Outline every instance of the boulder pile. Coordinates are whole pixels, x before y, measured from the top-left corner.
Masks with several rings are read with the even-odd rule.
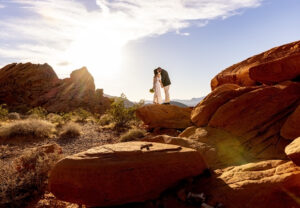
[[[99,89],[95,90],[94,80],[92,76],[85,67],[76,70],[71,73],[70,77],[62,80],[58,78],[52,67],[47,64],[16,63],[12,63],[0,69],[0,104],[6,103],[11,111],[25,112],[32,108],[40,106],[51,112],[68,112],[76,109],[77,108],[83,108],[92,112],[99,113],[103,113],[110,105],[109,99],[103,96],[103,90]]]
[[[220,202],[229,207],[299,207],[300,189],[300,172],[299,161],[300,145],[299,141],[300,131],[300,40],[267,51],[249,58],[226,69],[214,77],[211,82],[212,91],[191,111],[190,120],[194,124],[187,128],[177,137],[163,135],[144,139],[145,141],[172,144],[192,148],[200,152],[212,173],[212,177],[200,180],[194,187],[199,193],[204,192],[212,196],[210,203]],[[161,121],[159,117],[152,117],[149,113],[146,118],[152,118],[151,124]],[[147,106],[148,112],[161,107]],[[141,119],[145,121],[142,109],[138,114]],[[180,122],[180,118],[176,122]]]
[[[202,174],[197,179],[193,178],[192,183],[188,188],[183,188],[162,202],[163,206],[153,204],[143,207],[194,207],[189,204],[192,197],[205,201],[207,205],[222,204],[229,208],[267,208],[300,207],[300,131],[300,41],[274,48],[229,67],[216,76],[211,82],[212,91],[195,108],[185,108],[169,105],[146,105],[136,111],[137,116],[150,128],[163,128],[183,131],[177,136],[162,135],[146,137],[141,141],[101,146],[63,159],[52,170],[49,183],[51,191],[60,199],[92,206],[112,206],[135,202],[141,202],[157,198],[163,191],[172,186],[182,179],[204,173],[206,168],[210,168],[210,174]],[[56,78],[52,77],[53,82],[59,82]],[[210,197],[205,198],[203,192]]]

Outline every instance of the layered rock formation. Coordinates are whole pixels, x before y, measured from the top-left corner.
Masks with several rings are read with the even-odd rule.
[[[79,108],[83,108],[92,112],[103,113],[110,105],[109,99],[103,97],[103,90],[99,89],[95,91],[94,79],[85,67],[72,72],[70,78],[62,79],[64,80],[59,79],[53,69],[47,64],[33,64],[29,63],[21,64],[12,63],[0,69],[0,103],[6,103],[10,109],[14,111],[25,112],[29,109],[39,106],[43,107],[50,112],[67,112]]]
[[[212,171],[212,176],[207,179],[202,179],[194,187],[199,193],[203,192],[212,196],[208,203],[213,204],[220,201],[227,207],[279,207],[299,207],[300,189],[300,177],[299,156],[300,145],[299,141],[300,117],[300,84],[299,80],[300,74],[300,41],[292,43],[271,49],[232,66],[219,73],[211,82],[212,92],[203,99],[191,112],[192,125],[184,130],[178,137],[174,137],[163,135],[144,139],[145,141],[172,144],[195,149],[202,155],[208,166]],[[160,117],[152,117],[157,121]]]
[[[142,202],[151,199],[157,198],[163,191],[171,186],[175,185],[178,181],[187,177],[196,176],[200,174],[207,168],[200,154],[195,150],[174,145],[144,142],[129,142],[110,145],[105,145],[65,158],[58,163],[51,172],[49,183],[50,190],[60,199],[81,204],[92,206],[111,206],[134,202]]]
[[[226,83],[232,83],[237,84],[241,86],[254,86],[258,83],[262,83],[271,84],[277,83],[288,80],[299,79],[300,69],[300,40],[295,42],[291,43],[277,47],[271,49],[262,53],[249,58],[241,62],[229,67],[214,77],[211,81],[211,87],[213,91],[217,87]]]
[[[300,167],[295,166],[293,163],[281,160],[268,160],[259,162],[245,164],[245,165],[230,167],[223,169],[217,169],[211,178],[201,180],[196,185],[195,190],[206,193],[207,195],[212,196],[207,203],[211,204],[215,204],[216,202],[220,202],[229,208],[275,208],[300,207],[298,199],[300,194]]]

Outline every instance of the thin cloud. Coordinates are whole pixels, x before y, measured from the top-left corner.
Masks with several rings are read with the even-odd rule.
[[[95,9],[88,8],[80,1],[60,0],[59,3],[55,0],[10,0],[26,13],[26,16],[5,17],[0,19],[0,56],[18,61],[44,62],[48,62],[55,68],[64,70],[66,66],[69,68],[72,63],[75,68],[81,65],[90,65],[95,68],[103,63],[105,68],[109,63],[117,63],[117,60],[120,56],[121,48],[130,41],[152,36],[158,36],[172,31],[180,35],[186,36],[191,35],[187,32],[180,32],[192,25],[199,26],[204,26],[211,20],[218,18],[223,19],[239,13],[241,9],[251,8],[260,6],[262,0],[154,0],[150,1],[140,0],[94,0],[95,4],[91,4]],[[5,8],[5,5],[0,4],[0,8]],[[71,63],[67,65],[61,63]]]

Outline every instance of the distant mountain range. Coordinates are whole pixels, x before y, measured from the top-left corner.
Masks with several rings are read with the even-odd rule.
[[[173,99],[171,102],[171,104],[176,105],[182,107],[193,107],[197,105],[200,101],[204,99],[204,97],[199,97],[201,98],[193,98],[189,100],[183,99]],[[154,102],[152,101],[146,100],[145,103],[145,104],[149,104]]]
[[[176,99],[172,100],[174,101],[185,104],[186,106],[193,107],[197,105],[198,103],[204,99],[204,97],[200,97],[198,98],[193,98],[189,100]]]
[[[197,105],[200,101],[204,99],[204,97],[200,97],[198,98],[193,98],[188,100],[186,99],[175,99],[171,100],[171,104],[174,105],[176,105],[182,107],[193,107]],[[125,106],[128,107],[132,106],[136,102],[133,102],[129,100],[125,100]],[[151,104],[154,102],[151,100],[145,100],[145,104]],[[118,96],[112,96],[105,94],[104,95],[105,97],[114,98]]]

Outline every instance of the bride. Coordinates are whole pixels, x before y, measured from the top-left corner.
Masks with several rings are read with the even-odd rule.
[[[154,70],[153,87],[154,92],[154,96],[153,103],[156,104],[160,104],[162,103],[161,90],[162,83],[161,80],[161,76],[160,72],[159,72],[156,70]]]

